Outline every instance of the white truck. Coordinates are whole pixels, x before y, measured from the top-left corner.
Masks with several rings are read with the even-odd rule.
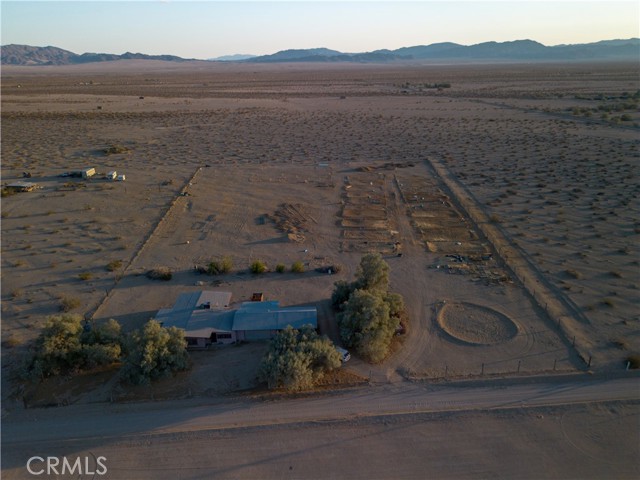
[[[350,360],[351,356],[349,352],[345,349],[337,346],[335,348],[336,350],[340,355],[342,363],[344,363]]]

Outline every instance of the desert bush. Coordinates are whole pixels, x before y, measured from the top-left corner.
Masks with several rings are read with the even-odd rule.
[[[107,271],[112,272],[117,270],[121,267],[123,262],[120,260],[114,260],[110,262],[105,267]]]
[[[107,155],[118,154],[128,153],[130,149],[129,148],[119,144],[115,144],[107,147],[103,149],[103,153]]]
[[[267,267],[266,263],[261,260],[256,260],[251,263],[250,268],[251,273],[257,274],[261,274],[266,272],[267,271]]]
[[[60,310],[64,312],[68,312],[79,307],[81,303],[79,299],[75,297],[64,296],[60,298]]]
[[[280,263],[278,264],[277,264],[275,268],[276,272],[280,273],[284,273],[286,269],[286,267],[284,264]]]
[[[295,391],[309,388],[316,384],[327,372],[337,368],[341,365],[341,359],[332,342],[326,336],[319,336],[310,325],[298,330],[288,326],[272,339],[268,350],[261,362],[259,373],[259,379],[267,383],[269,388],[283,388],[290,391]]]
[[[291,271],[294,273],[304,273],[305,269],[304,267],[304,263],[300,261],[297,261],[293,263],[291,267]]]
[[[148,271],[146,274],[147,278],[155,280],[169,281],[172,277],[172,271],[167,267],[158,267]]]
[[[582,276],[579,272],[574,269],[569,269],[565,270],[565,272],[568,276],[575,279],[579,279],[583,277]]]
[[[156,320],[151,320],[144,325],[143,329],[134,331],[125,341],[125,352],[124,365],[121,373],[124,379],[134,384],[148,384],[154,380],[173,375],[176,372],[189,369],[189,358],[186,349],[187,342],[184,337],[184,331],[175,327],[164,328]]]
[[[212,260],[209,264],[207,268],[207,273],[210,275],[217,275],[229,273],[233,267],[233,263],[231,257],[226,256],[219,260]]]
[[[118,361],[121,353],[121,344],[120,325],[114,320],[110,320],[104,324],[97,326],[83,325],[83,320],[81,316],[76,314],[66,314],[49,317],[43,329],[25,362],[22,373],[25,378],[39,379],[53,375],[62,374],[72,371],[110,364]]]
[[[81,272],[78,276],[81,280],[86,281],[90,280],[93,276],[91,272]]]

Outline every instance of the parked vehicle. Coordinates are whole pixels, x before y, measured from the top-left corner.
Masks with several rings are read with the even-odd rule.
[[[339,354],[340,354],[342,363],[344,363],[350,360],[351,356],[349,352],[345,349],[337,346],[335,347]]]

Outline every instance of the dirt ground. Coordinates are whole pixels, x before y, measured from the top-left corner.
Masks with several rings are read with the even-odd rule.
[[[640,235],[638,108],[628,105],[640,87],[637,64],[477,66],[293,66],[191,64],[169,69],[157,63],[123,62],[117,69],[100,66],[36,68],[6,67],[2,70],[2,184],[22,179],[24,171],[43,188],[2,198],[2,359],[6,373],[48,316],[59,312],[63,303],[76,305],[71,311],[100,321],[115,317],[128,330],[139,326],[183,292],[207,288],[232,291],[234,303],[247,300],[256,291],[284,305],[316,304],[321,331],[337,341],[335,319],[328,302],[335,280],[351,278],[363,252],[381,251],[391,266],[391,289],[404,295],[411,326],[403,345],[383,365],[369,366],[354,357],[347,369],[372,381],[585,370],[620,370],[629,354],[640,353],[639,300]],[[226,392],[255,387],[255,369],[262,347],[245,345],[211,353],[226,362],[209,378],[198,367],[179,383],[181,392]],[[442,329],[437,316],[446,302],[507,319],[509,335],[486,324],[473,331],[474,342],[461,341]],[[247,268],[254,259],[264,260],[273,271],[277,263],[304,262],[305,273],[250,275]],[[87,167],[126,174],[126,182],[59,177],[62,173]],[[233,258],[233,272],[216,278],[195,274],[194,266],[225,256]],[[175,277],[167,283],[148,280],[143,273],[157,265],[172,268]],[[119,394],[112,379],[108,390],[75,401],[90,401]],[[421,87],[420,83],[450,82],[453,87],[440,91]],[[315,269],[342,264],[339,274],[316,273]],[[126,153],[105,153],[110,146],[125,146]],[[3,396],[11,390],[4,374]],[[631,120],[615,119],[625,112]]]

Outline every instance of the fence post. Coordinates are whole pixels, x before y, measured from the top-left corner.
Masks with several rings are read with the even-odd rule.
[[[481,376],[485,375],[484,374],[484,363],[482,363],[481,370]]]
[[[555,371],[556,369],[557,359],[554,359],[554,363],[553,370]]]
[[[521,360],[518,361],[517,373],[521,372],[520,371],[521,364]]]

